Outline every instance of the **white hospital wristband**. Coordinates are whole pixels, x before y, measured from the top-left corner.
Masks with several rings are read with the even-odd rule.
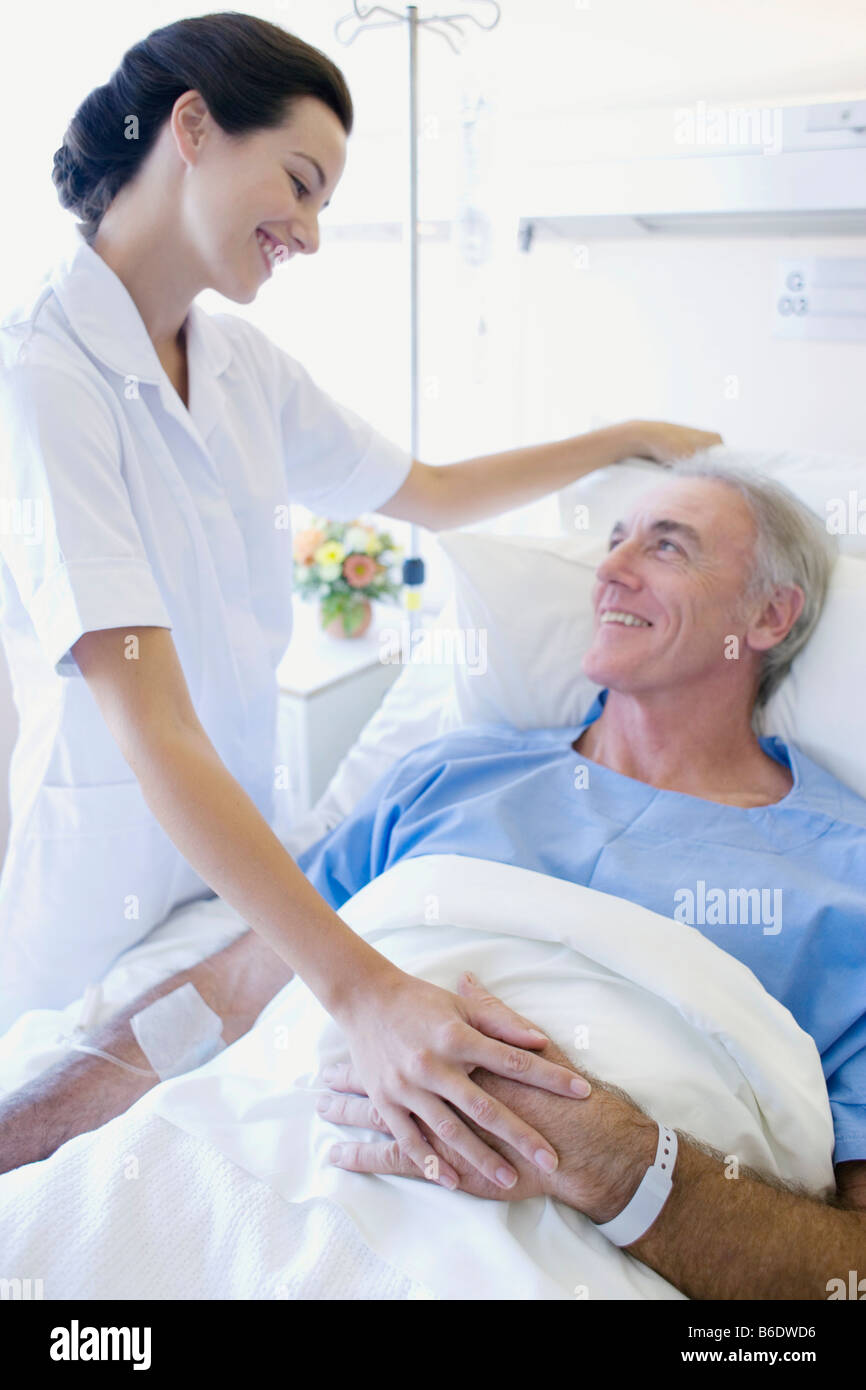
[[[596,1224],[596,1228],[614,1244],[621,1247],[628,1246],[642,1237],[659,1216],[672,1189],[672,1179],[678,1151],[678,1143],[675,1131],[658,1123],[659,1136],[654,1163],[647,1170],[638,1188],[625,1208],[614,1219],[602,1224]]]

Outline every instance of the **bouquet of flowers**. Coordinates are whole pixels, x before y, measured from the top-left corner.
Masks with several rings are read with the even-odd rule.
[[[303,598],[319,597],[322,625],[335,636],[359,636],[368,628],[372,615],[371,600],[398,600],[402,585],[392,575],[391,569],[402,553],[403,547],[397,546],[390,535],[358,520],[344,523],[316,517],[312,526],[298,533],[294,538],[295,586]]]

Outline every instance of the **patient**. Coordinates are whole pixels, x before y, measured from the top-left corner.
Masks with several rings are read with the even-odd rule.
[[[505,726],[474,726],[436,740],[400,759],[341,825],[299,858],[300,867],[335,908],[401,858],[447,852],[507,862],[613,893],[689,923],[747,965],[816,1041],[827,1082],[836,1136],[837,1197],[828,1205],[744,1170],[731,1182],[722,1156],[682,1136],[671,1197],[649,1232],[628,1250],[694,1298],[825,1298],[829,1281],[866,1265],[866,803],[789,744],[755,735],[753,720],[812,633],[825,597],[834,555],[820,523],[777,484],[691,461],[642,498],[612,532],[609,551],[597,572],[594,637],[583,670],[602,690],[580,727],[519,732]],[[547,1177],[489,1134],[520,1177],[511,1191],[493,1190],[435,1135],[427,1139],[458,1171],[466,1192],[508,1200],[546,1191],[600,1222],[625,1207],[655,1153],[656,1128],[627,1096],[593,1077],[594,1093],[581,1106],[513,1080],[475,1072],[492,1099],[516,1110],[548,1137],[560,1156],[559,1170]],[[97,1126],[132,1103],[149,1085],[93,1057],[77,1057],[41,1077],[0,1105],[0,1171],[46,1156],[72,1135]],[[97,1045],[140,1066],[142,1059],[125,1021],[147,1001],[189,979],[228,1023],[227,1041],[246,1029],[291,974],[254,933],[248,933],[222,953],[149,992],[92,1039]],[[330,1080],[336,1091],[322,1112],[335,1122],[381,1129],[349,1066]],[[381,1144],[339,1144],[331,1160],[351,1169],[417,1175],[386,1138]],[[484,990],[479,982],[461,982],[463,991]],[[551,1043],[542,1055],[566,1060]]]

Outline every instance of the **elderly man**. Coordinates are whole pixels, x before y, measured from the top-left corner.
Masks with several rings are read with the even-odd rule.
[[[456,853],[509,862],[626,897],[676,917],[698,882],[735,890],[772,887],[786,910],[770,924],[697,918],[695,927],[744,962],[817,1042],[827,1080],[836,1134],[837,1197],[825,1204],[748,1171],[729,1182],[723,1156],[680,1134],[672,1191],[648,1229],[627,1248],[684,1292],[696,1298],[826,1298],[834,1281],[866,1265],[866,804],[782,739],[757,737],[752,720],[808,638],[820,613],[833,563],[829,543],[818,522],[782,488],[726,470],[690,463],[649,494],[615,527],[597,576],[594,637],[583,668],[603,689],[579,729],[516,730],[490,726],[452,733],[402,758],[344,823],[300,858],[302,870],[335,907],[391,865],[412,854]],[[494,1106],[504,1104],[544,1132],[559,1154],[558,1171],[544,1177],[500,1140],[493,1141],[518,1176],[509,1192],[487,1183],[447,1146],[447,1133],[426,1136],[475,1196],[511,1200],[546,1192],[603,1223],[626,1208],[656,1154],[657,1127],[625,1095],[596,1078],[590,1099],[577,1103],[492,1074],[475,1072]],[[228,1038],[243,1030],[289,974],[251,934],[158,992],[190,978],[220,1013],[233,1012]],[[3,1167],[43,1156],[70,1134],[101,1123],[136,1097],[138,1084],[121,1075],[109,1079],[114,1090],[85,1111],[67,1072],[62,1086],[50,1077],[7,1102],[0,1119],[38,1116],[43,1152],[7,1144]],[[351,1067],[329,1079],[335,1092],[321,1104],[326,1117],[341,1123],[383,1128]],[[331,1161],[357,1171],[417,1174],[393,1142],[336,1145]],[[96,1041],[129,1061],[139,1057],[124,1020],[143,1004],[140,1000]],[[576,757],[589,774],[577,790],[573,774]],[[484,993],[482,983],[464,979],[461,990]],[[553,1043],[542,1054],[566,1061]],[[82,1067],[111,1065],[86,1058]]]

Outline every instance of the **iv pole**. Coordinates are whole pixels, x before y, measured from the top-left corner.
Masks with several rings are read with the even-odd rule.
[[[456,55],[460,52],[448,30],[453,29],[462,38],[461,21],[469,21],[486,32],[495,28],[501,17],[500,5],[494,0],[479,0],[493,7],[496,16],[486,25],[474,14],[466,13],[420,17],[417,5],[407,5],[405,15],[377,4],[363,10],[357,0],[353,0],[353,11],[336,22],[334,30],[335,38],[344,45],[350,44],[364,31],[407,22],[409,41],[409,110],[410,178],[409,232],[410,242],[410,446],[413,459],[419,457],[419,329],[418,296],[419,236],[418,201],[418,31],[421,25],[442,36]],[[403,581],[407,588],[406,600],[410,635],[415,626],[417,611],[420,607],[420,588],[424,580],[424,563],[418,554],[418,527],[413,523],[410,527],[410,556],[403,561]],[[355,27],[350,37],[343,38],[340,31],[345,24],[355,21]],[[376,12],[390,17],[370,22]]]

